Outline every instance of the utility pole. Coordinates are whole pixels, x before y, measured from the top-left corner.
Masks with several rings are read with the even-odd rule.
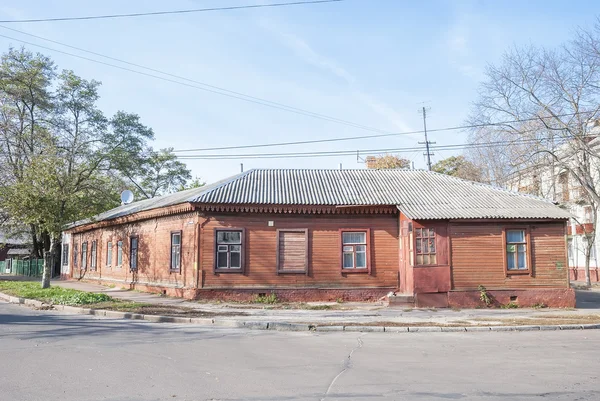
[[[431,158],[434,154],[430,152],[429,144],[435,144],[435,142],[428,141],[426,123],[426,114],[428,109],[424,105],[420,111],[418,112],[422,113],[423,119],[424,132],[425,142],[419,142],[419,144],[425,144],[426,146],[426,151],[423,155],[427,157],[427,162],[428,170],[431,171]]]

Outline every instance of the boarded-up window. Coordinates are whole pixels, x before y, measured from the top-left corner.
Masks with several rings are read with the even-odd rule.
[[[278,259],[278,273],[302,273],[306,274],[308,269],[308,230],[304,229],[291,229],[289,230],[278,230],[278,249],[277,253]]]

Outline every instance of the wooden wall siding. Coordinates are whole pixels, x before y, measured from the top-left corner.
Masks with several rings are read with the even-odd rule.
[[[323,216],[307,215],[224,214],[210,217],[202,224],[201,241],[201,267],[203,271],[203,288],[344,288],[381,287],[396,288],[398,269],[398,215],[333,215]],[[245,274],[214,274],[212,269],[214,258],[214,228],[242,227],[246,229],[245,251],[246,265]],[[277,274],[277,229],[308,229],[309,250],[308,255],[308,274]],[[340,232],[342,228],[361,229],[371,228],[371,274],[341,274],[341,251]],[[272,227],[267,226],[269,221],[275,222]]]
[[[410,240],[408,226],[411,221],[402,213],[399,218],[399,222],[401,228],[399,240],[399,273],[400,285],[399,287],[400,293],[407,294],[413,294],[414,284],[414,279],[413,268],[410,264]]]
[[[480,284],[490,289],[509,288],[568,287],[566,261],[565,236],[565,230],[563,222],[557,223],[538,223],[530,225],[531,245],[533,271],[531,275],[506,275],[504,268],[504,246],[502,237],[503,223],[450,224],[450,234],[452,261],[452,276],[454,289],[476,289]]]
[[[154,283],[177,287],[195,287],[196,277],[194,266],[196,259],[196,225],[198,218],[193,214],[189,213],[180,215],[162,217],[139,222],[97,229],[72,235],[71,250],[74,244],[78,244],[79,250],[77,257],[81,258],[81,245],[82,241],[88,241],[88,258],[90,257],[91,241],[97,240],[97,271],[86,271],[82,278],[89,279],[104,279],[130,282],[135,281],[141,283]],[[171,232],[182,230],[181,263],[181,271],[176,273],[170,271],[170,250]],[[132,273],[129,268],[130,235],[138,235],[138,269],[137,274]],[[123,241],[123,262],[121,267],[116,267],[117,255],[117,244],[119,240]],[[107,242],[112,241],[112,261],[111,266],[107,266]],[[82,277],[81,264],[79,259],[77,268],[72,269],[72,277],[77,278]]]

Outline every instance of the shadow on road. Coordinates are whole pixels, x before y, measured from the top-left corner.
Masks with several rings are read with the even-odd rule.
[[[5,330],[0,330],[0,338],[12,336],[22,339],[67,339],[73,337],[90,338],[112,334],[131,336],[135,338],[138,335],[144,334],[147,341],[147,335],[151,334],[153,340],[170,342],[174,340],[181,341],[181,338],[192,335],[197,339],[221,338],[225,335],[230,336],[243,335],[243,331],[230,330],[218,328],[204,328],[180,325],[152,323],[142,321],[101,319],[86,316],[68,315],[46,312],[39,314],[0,312],[0,327],[4,326]]]
[[[600,291],[594,290],[576,290],[576,307],[583,309],[600,309]]]

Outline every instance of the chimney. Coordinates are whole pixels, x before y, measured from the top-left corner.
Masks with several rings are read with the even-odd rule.
[[[375,156],[367,156],[365,160],[366,167],[371,169],[374,168],[377,160]]]

